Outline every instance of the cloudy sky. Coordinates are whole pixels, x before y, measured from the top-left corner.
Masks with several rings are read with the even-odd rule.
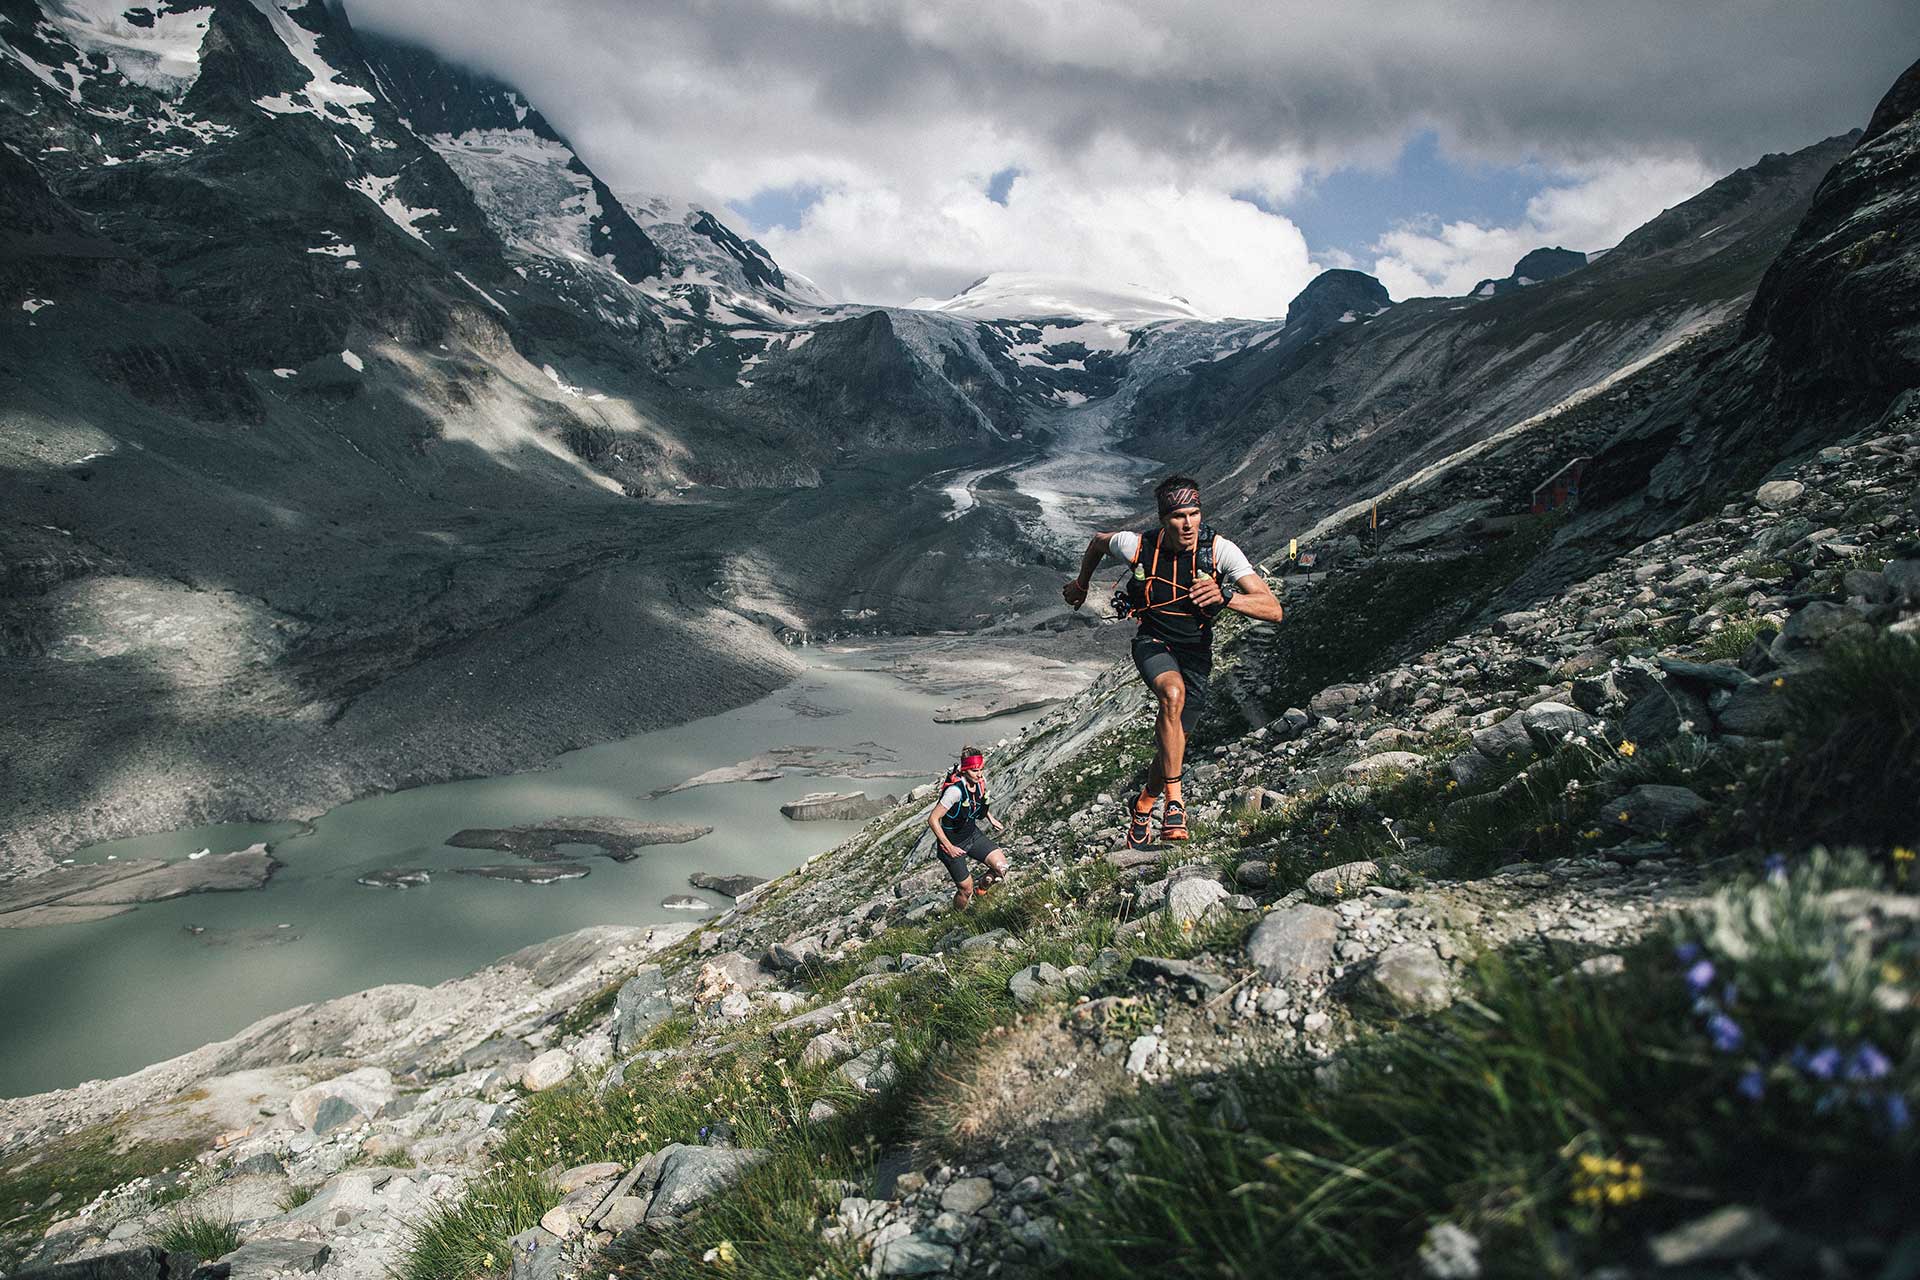
[[[355,22],[419,40],[521,87],[616,191],[670,194],[716,208],[834,296],[879,303],[950,294],[990,270],[1043,271],[1180,294],[1214,315],[1275,315],[1319,269],[1351,265],[1378,275],[1396,298],[1464,291],[1540,244],[1595,251],[1734,168],[1863,124],[1876,100],[1920,50],[1920,19],[1911,0],[1403,0],[1399,3],[1106,0],[1040,4],[1029,0],[544,0],[348,0]]]

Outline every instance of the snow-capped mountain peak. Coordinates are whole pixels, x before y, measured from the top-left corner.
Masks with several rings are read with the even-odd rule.
[[[1038,272],[994,272],[947,299],[920,298],[907,305],[914,309],[944,312],[979,319],[1077,319],[1126,329],[1165,320],[1203,320],[1213,318],[1183,298],[1131,284],[1118,287],[1088,283],[1069,277]]]

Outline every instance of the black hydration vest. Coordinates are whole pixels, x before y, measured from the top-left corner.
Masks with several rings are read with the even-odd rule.
[[[949,786],[958,785],[962,793],[961,800],[941,817],[942,829],[949,839],[957,841],[971,837],[978,829],[978,822],[987,816],[989,807],[983,788],[978,788],[962,773],[955,771],[943,780],[940,787],[941,797]]]
[[[1138,618],[1141,632],[1172,644],[1193,645],[1211,643],[1212,619],[1233,592],[1233,585],[1222,580],[1223,603],[1205,611],[1191,603],[1190,597],[1196,577],[1217,577],[1215,555],[1218,533],[1209,526],[1202,526],[1194,553],[1161,550],[1164,527],[1143,531],[1128,575],[1114,595],[1113,602],[1117,616]]]

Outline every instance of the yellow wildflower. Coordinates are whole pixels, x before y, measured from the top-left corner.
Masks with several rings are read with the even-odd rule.
[[[1775,677],[1771,683],[1771,687],[1776,690],[1783,688],[1785,683],[1784,677]]]
[[[1624,740],[1618,744],[1617,750],[1620,755],[1631,758],[1637,752],[1637,747],[1635,743],[1629,740]]]
[[[1577,1160],[1571,1199],[1576,1204],[1592,1207],[1623,1206],[1644,1198],[1646,1194],[1644,1167],[1636,1162],[1630,1163],[1619,1158],[1603,1158],[1589,1154],[1581,1154]]]

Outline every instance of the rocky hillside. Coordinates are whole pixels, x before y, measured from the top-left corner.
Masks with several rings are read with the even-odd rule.
[[[1384,309],[1385,298],[1311,311],[1311,326],[1290,313],[1288,328],[1232,357],[1181,371],[1142,390],[1126,423],[1136,447],[1207,479],[1221,518],[1237,517],[1282,543],[1356,501],[1370,498],[1481,442],[1533,427],[1610,390],[1700,335],[1737,327],[1766,269],[1787,242],[1819,183],[1855,142],[1848,137],[1829,140],[1788,156],[1770,156],[1651,221],[1613,250],[1573,268],[1573,254],[1548,255],[1548,267],[1516,268],[1511,287],[1464,299],[1415,299]],[[1352,273],[1329,273],[1309,288],[1353,288]],[[1520,287],[1530,269],[1552,277]]]
[[[1227,714],[1201,730],[1192,844],[1133,853],[1121,849],[1118,801],[1139,778],[1149,714],[1122,671],[992,755],[1016,871],[970,913],[954,916],[944,873],[925,856],[920,797],[696,931],[583,933],[439,989],[385,988],[267,1020],[232,1040],[119,1081],[0,1105],[8,1153],[0,1182],[39,1263],[142,1245],[215,1249],[237,1269],[283,1265],[322,1275],[699,1275],[724,1258],[745,1275],[1260,1274],[1283,1243],[1348,1274],[1474,1275],[1519,1256],[1536,1272],[1706,1275],[1876,1274],[1900,1243],[1900,1188],[1912,1179],[1919,933],[1910,877],[1920,819],[1905,781],[1920,762],[1920,546],[1900,541],[1920,459],[1920,432],[1836,443],[1717,516],[1636,548],[1552,599],[1312,694],[1268,721],[1253,709],[1271,683],[1251,627],[1228,638],[1227,684],[1258,728]],[[1278,583],[1308,636],[1356,626],[1326,581]],[[1349,1165],[1373,1170],[1364,1191],[1303,1217]],[[1523,1214],[1492,1194],[1509,1177],[1536,1197]],[[1273,1208],[1249,1221],[1228,1192],[1243,1185]],[[1802,1170],[1777,1187],[1750,1182],[1754,1165]]]
[[[1112,673],[989,756],[1015,871],[963,915],[925,851],[924,788],[845,845],[737,898],[733,910],[682,939],[576,936],[433,992],[389,988],[268,1020],[230,1042],[116,1082],[0,1104],[0,1183],[17,1252],[33,1266],[138,1247],[127,1274],[165,1275],[167,1252],[330,1275],[503,1276],[1270,1275],[1277,1256],[1329,1275],[1842,1276],[1899,1275],[1914,1244],[1908,1190],[1920,1172],[1912,1110],[1920,1095],[1920,915],[1914,894],[1920,823],[1920,544],[1913,541],[1920,426],[1881,390],[1835,411],[1807,450],[1731,488],[1716,469],[1656,536],[1616,546],[1652,507],[1604,490],[1574,510],[1481,530],[1483,547],[1353,544],[1339,572],[1277,579],[1289,616],[1277,629],[1226,623],[1215,700],[1187,766],[1195,838],[1185,846],[1124,850],[1118,806],[1144,773],[1150,712],[1130,671]],[[1913,259],[1889,244],[1868,280],[1821,270],[1840,227],[1870,237],[1892,196],[1871,181],[1912,162],[1914,71],[1887,100],[1904,106],[1829,180],[1745,324],[1762,360],[1789,340],[1763,304],[1776,288],[1880,299]],[[1444,511],[1499,481],[1498,448],[1436,474],[1423,491]],[[1875,330],[1864,367],[1896,369],[1904,330]],[[1725,443],[1738,426],[1701,414],[1691,444]]]

